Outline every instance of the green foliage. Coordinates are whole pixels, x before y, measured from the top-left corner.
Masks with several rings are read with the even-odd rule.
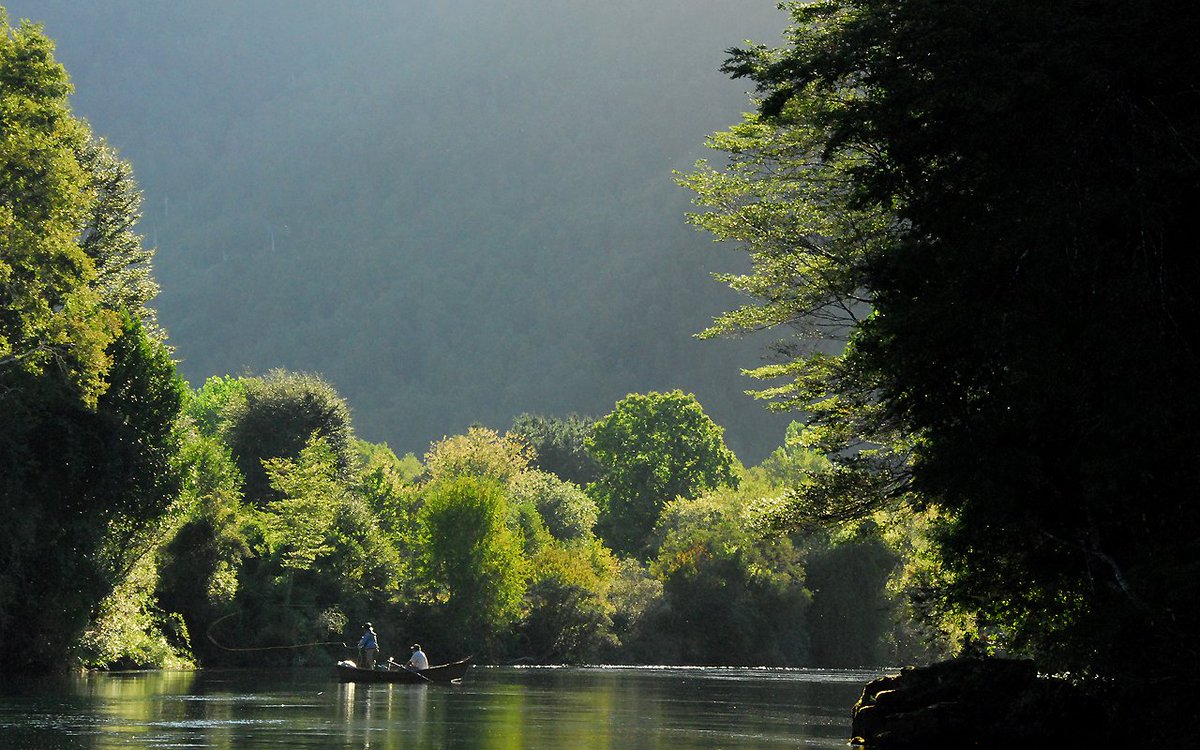
[[[165,338],[165,333],[157,328],[155,311],[147,305],[157,295],[159,288],[152,274],[151,264],[155,250],[143,246],[141,237],[133,229],[140,217],[141,194],[133,177],[132,166],[118,157],[114,149],[102,141],[90,140],[82,146],[79,158],[90,180],[90,188],[95,198],[82,234],[81,247],[92,260],[96,271],[92,284],[99,293],[103,306],[113,310],[123,309],[137,316],[155,338]]]
[[[464,476],[485,477],[504,482],[527,469],[533,458],[533,450],[524,440],[512,434],[501,435],[495,431],[481,426],[471,426],[466,434],[448,437],[434,443],[426,454],[424,462],[429,477],[434,481]]]
[[[523,554],[521,540],[507,524],[508,509],[502,486],[493,479],[459,475],[433,481],[422,489],[423,504],[418,515],[419,574],[427,605],[436,605],[450,646],[460,650],[482,647],[498,650],[523,614],[525,593],[528,582],[528,563]]]
[[[88,629],[81,637],[75,653],[82,666],[89,669],[184,669],[195,666],[188,652],[190,638],[185,622],[180,615],[168,615],[158,608],[154,594],[158,576],[153,554],[147,554],[136,563],[125,578],[99,605],[98,610]]]
[[[97,414],[107,420],[117,439],[116,444],[104,447],[103,456],[110,473],[105,477],[111,483],[96,489],[123,498],[120,503],[108,506],[108,512],[144,527],[154,523],[179,492],[179,478],[172,465],[179,447],[177,419],[181,411],[186,386],[178,376],[166,345],[150,336],[139,319],[122,312],[122,334],[108,347],[112,365],[107,375],[109,386],[98,402]],[[117,547],[125,548],[124,539]]]
[[[597,422],[585,445],[601,466],[602,475],[587,489],[601,507],[600,520],[601,536],[621,555],[647,555],[651,531],[660,511],[666,503],[676,498],[689,498],[719,486],[736,486],[735,458],[722,441],[722,430],[703,411],[693,395],[675,391],[667,393],[632,394],[616,403],[614,411]]]
[[[353,603],[353,613],[361,620],[371,611],[392,612],[400,602],[399,597],[403,584],[413,576],[408,561],[402,556],[395,540],[387,534],[368,502],[351,494],[337,507],[329,537],[329,552],[323,562],[322,571],[343,593],[332,605],[347,607]]]
[[[913,662],[930,662],[958,653],[971,641],[979,643],[982,635],[977,618],[973,613],[960,610],[948,613],[941,606],[938,593],[946,587],[947,573],[935,542],[936,529],[945,521],[944,514],[933,506],[919,511],[903,506],[896,509],[878,512],[869,523],[900,562],[886,584],[896,606],[900,627],[894,638],[897,650],[914,654]]]
[[[570,541],[591,539],[598,515],[595,502],[576,484],[558,479],[554,474],[537,471],[526,471],[512,478],[509,483],[508,490],[511,502],[517,506],[530,505],[553,537],[561,541]]]
[[[15,522],[4,549],[4,574],[0,576],[0,661],[17,667],[49,664],[80,637],[94,608],[127,574],[134,562],[153,544],[156,525],[178,492],[178,477],[172,464],[177,444],[174,429],[181,402],[181,384],[163,345],[147,337],[138,320],[125,316],[123,334],[110,344],[107,355],[113,364],[107,376],[107,387],[93,411],[80,403],[74,392],[54,388],[45,376],[11,397],[11,418],[0,446],[3,514]],[[10,626],[26,634],[18,638]]]
[[[668,663],[753,665],[758,664],[801,665],[810,663],[807,615],[812,596],[805,587],[804,550],[796,547],[788,537],[756,538],[749,530],[747,493],[725,488],[694,499],[675,499],[664,508],[658,529],[663,538],[651,569],[663,583],[663,600],[653,613],[650,633],[661,634],[638,644],[646,658],[654,654]]]
[[[298,457],[314,433],[326,441],[334,457],[338,477],[348,479],[355,459],[349,408],[330,383],[316,375],[273,370],[263,377],[242,378],[242,391],[227,401],[223,417],[223,437],[246,481],[245,496],[249,501],[260,504],[268,502],[274,498],[263,462],[270,459],[293,459]]]
[[[599,466],[587,450],[586,439],[591,433],[595,419],[572,414],[564,419],[524,413],[514,419],[511,433],[522,438],[532,446],[535,452],[534,465],[541,470],[553,473],[561,479],[582,486],[594,481],[599,473]]]
[[[591,538],[573,543],[549,542],[531,556],[532,574],[527,596],[529,612],[521,627],[523,644],[540,662],[563,663],[588,663],[618,643],[613,628],[614,605],[610,593],[617,569],[617,560],[597,539]]]
[[[204,435],[215,437],[220,434],[226,414],[234,403],[245,399],[246,384],[243,379],[230,376],[212,376],[207,379],[199,389],[189,391],[184,407],[185,413],[195,427]]]
[[[25,669],[59,663],[99,611],[103,617],[92,624],[93,645],[107,640],[118,622],[139,622],[127,630],[153,640],[143,605],[147,582],[129,577],[154,543],[158,523],[178,492],[176,419],[181,406],[182,386],[159,333],[149,333],[144,322],[153,320],[145,305],[155,292],[147,253],[135,251],[136,191],[129,170],[72,115],[66,101],[72,87],[64,69],[53,59],[53,44],[33,25],[12,29],[0,9],[0,303],[0,406],[5,426],[0,436],[0,514],[14,522],[0,555],[0,664]],[[126,585],[133,602],[120,615],[110,594],[117,585]]]
[[[360,440],[355,440],[355,446],[358,458],[358,464],[364,468],[374,466],[383,467],[400,482],[406,484],[414,484],[425,469],[419,459],[412,453],[407,453],[402,457],[398,457],[386,443],[375,444]]]
[[[276,458],[263,461],[274,500],[249,509],[237,502],[237,474],[227,453],[215,445],[204,450],[196,475],[208,477],[204,486],[210,490],[199,500],[193,516],[167,548],[158,594],[162,607],[177,607],[194,632],[204,632],[207,642],[195,644],[207,663],[274,663],[319,660],[326,656],[313,645],[346,637],[343,631],[349,620],[395,618],[402,585],[408,574],[395,539],[390,535],[358,483],[341,478],[338,458],[325,439],[314,434],[295,459]]]
[[[400,559],[393,544],[383,531],[368,501],[355,495],[353,486],[339,480],[337,458],[324,439],[314,436],[296,459],[269,459],[264,465],[272,487],[281,498],[265,505],[259,514],[265,553],[288,577],[299,571],[319,570],[322,576],[348,592],[355,590],[382,603],[390,600],[398,589],[402,574]]]
[[[310,568],[318,557],[332,550],[328,541],[336,512],[346,498],[346,487],[338,480],[336,459],[327,442],[314,434],[295,460],[278,458],[264,460],[263,465],[269,481],[280,498],[263,505],[261,516],[265,542],[270,553],[279,557],[281,567],[286,570],[301,570]]]
[[[658,622],[651,615],[661,602],[663,595],[663,583],[649,573],[647,567],[634,558],[619,559],[615,577],[608,592],[613,611],[613,628],[622,650],[618,652],[621,656],[616,660],[629,661],[637,657],[636,645],[640,642],[652,639],[657,633],[654,629]],[[646,649],[645,659],[650,663],[665,663],[650,649]]]
[[[96,203],[87,169],[78,156],[91,138],[84,123],[72,117],[66,99],[72,88],[65,70],[53,59],[53,45],[36,26],[9,27],[6,17],[0,14],[0,130],[5,134],[0,144],[0,236],[4,250],[0,257],[0,378],[60,371],[84,405],[93,407],[106,386],[104,376],[111,362],[105,350],[120,328],[112,308],[106,308],[95,285],[96,265],[79,242],[79,232]],[[6,392],[14,386],[0,388],[0,398],[12,398]]]
[[[239,573],[245,560],[251,555],[249,517],[241,502],[242,478],[227,450],[217,439],[193,431],[185,440],[178,460],[183,480],[181,504],[188,509],[186,516],[158,551],[158,575],[154,594],[160,610],[181,616],[188,632],[198,638],[191,644],[193,652],[202,664],[217,664],[222,654],[213,654],[213,646],[206,636],[214,621],[223,615],[233,603],[239,587]]]
[[[902,501],[915,516],[934,508],[921,605],[957,630],[973,627],[996,648],[1022,651],[1076,672],[1179,674],[1195,668],[1195,659],[1177,659],[1177,645],[1198,623],[1182,614],[1197,594],[1193,575],[1195,513],[1174,500],[1190,492],[1192,456],[1147,454],[1145,445],[1186,445],[1198,415],[1193,383],[1198,347],[1189,319],[1199,287],[1189,217],[1200,191],[1194,145],[1200,141],[1200,103],[1190,92],[1197,68],[1192,40],[1200,15],[1194,4],[1157,0],[1133,7],[1114,0],[1086,3],[825,0],[789,6],[795,22],[784,50],[736,49],[725,70],[756,81],[761,112],[712,142],[731,156],[727,170],[704,168],[685,180],[710,211],[696,222],[751,251],[753,273],[726,280],[762,301],[717,320],[716,332],[792,325],[803,337],[783,342],[781,361],[756,372],[786,382],[761,394],[783,407],[809,410],[817,446],[835,455],[835,468],[795,495],[786,520],[865,518]],[[843,354],[827,354],[811,343],[828,323],[850,340]]]
[[[366,501],[378,521],[398,545],[406,542],[417,497],[415,482],[424,470],[419,460],[410,453],[399,459],[385,444],[372,444],[362,441],[356,441],[360,469],[354,484],[354,493]]]
[[[771,452],[758,467],[774,485],[787,488],[796,488],[812,481],[813,476],[829,470],[830,466],[829,460],[820,452],[808,447],[808,437],[803,423],[792,421],[786,431],[784,444]]]
[[[776,117],[748,113],[742,123],[711,137],[708,145],[729,155],[720,171],[703,162],[679,181],[695,193],[695,204],[706,210],[688,219],[721,241],[735,242],[750,254],[751,272],[738,275],[724,274],[717,277],[755,301],[719,317],[703,335],[709,337],[774,328],[792,333],[776,345],[777,360],[747,372],[773,384],[754,393],[776,411],[807,411],[806,425],[789,428],[788,440],[763,467],[783,479],[792,469],[785,465],[813,453],[837,456],[831,471],[805,472],[805,480],[793,486],[779,517],[792,526],[811,520],[839,521],[871,513],[906,483],[909,447],[897,421],[884,412],[876,396],[880,382],[855,359],[857,336],[873,312],[873,289],[864,269],[869,259],[887,251],[900,231],[900,222],[886,207],[854,200],[855,176],[869,157],[850,144],[838,151],[826,147],[832,136],[828,110],[852,104],[854,92],[832,99],[798,95],[777,105]],[[742,72],[731,61],[729,70]]]

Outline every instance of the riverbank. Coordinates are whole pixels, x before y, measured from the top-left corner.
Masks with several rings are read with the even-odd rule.
[[[1114,718],[1112,708],[1092,691],[1061,678],[1039,674],[1033,661],[990,658],[959,658],[920,668],[906,668],[898,674],[882,677],[867,684],[852,713],[852,743],[876,750],[924,749],[973,747],[990,748],[1022,748],[1061,743],[1063,747],[1111,747]]]

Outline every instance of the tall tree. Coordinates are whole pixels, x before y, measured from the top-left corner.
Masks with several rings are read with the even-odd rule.
[[[89,139],[82,147],[78,157],[89,178],[89,185],[95,199],[82,234],[81,248],[92,259],[96,272],[92,285],[98,292],[105,307],[112,309],[124,309],[140,318],[148,331],[161,338],[165,334],[157,328],[155,311],[148,305],[160,290],[152,272],[154,249],[144,246],[142,237],[135,231],[135,225],[141,217],[140,209],[142,196],[134,180],[132,166],[118,156],[115,150],[102,140]]]
[[[706,415],[694,395],[674,391],[666,393],[631,394],[616,403],[614,411],[597,422],[585,445],[601,466],[601,476],[588,487],[600,506],[600,534],[616,552],[627,555],[647,556],[655,522],[666,503],[679,497],[693,498],[702,492],[721,486],[736,486],[735,457],[724,444],[721,428]]]
[[[61,664],[101,603],[149,547],[157,524],[177,492],[175,422],[181,406],[182,386],[164,343],[147,333],[141,306],[148,301],[153,288],[126,298],[100,278],[99,267],[119,278],[126,263],[145,264],[146,258],[118,254],[110,241],[89,243],[97,226],[122,226],[127,239],[134,219],[127,204],[101,201],[97,163],[85,157],[97,149],[84,123],[71,115],[66,99],[72,87],[65,71],[53,58],[53,46],[37,26],[10,27],[0,10],[0,189],[0,414],[0,515],[13,522],[0,549],[0,664],[21,669]],[[139,300],[138,310],[125,310],[131,299]],[[126,173],[121,184],[133,189]]]
[[[508,504],[501,485],[494,479],[485,476],[451,475],[427,484],[422,491],[424,503],[417,516],[418,554],[421,579],[429,604],[435,604],[442,618],[441,639],[457,641],[446,645],[459,649],[485,648],[496,653],[521,616],[524,604],[523,599],[528,582],[528,561],[524,556],[519,537],[507,524]]]
[[[0,127],[5,136],[0,143],[0,235],[3,239],[3,252],[0,256],[0,374],[7,382],[0,384],[0,399],[17,386],[9,380],[25,373],[38,376],[52,367],[63,372],[84,403],[92,406],[104,389],[103,376],[110,362],[104,350],[120,328],[115,313],[101,308],[101,297],[94,285],[97,268],[79,241],[79,234],[95,204],[89,174],[77,155],[88,148],[89,135],[85,124],[71,116],[67,98],[72,88],[66,72],[53,58],[53,45],[36,26],[23,25],[13,30],[0,8]]]
[[[756,269],[734,283],[764,301],[728,321],[734,329],[812,322],[812,300],[857,289],[873,309],[847,320],[849,345],[840,357],[784,345],[785,359],[760,373],[792,379],[767,394],[810,409],[839,466],[825,475],[825,492],[799,497],[796,514],[848,517],[870,512],[891,499],[942,514],[934,536],[942,573],[933,594],[942,611],[970,613],[1006,648],[1025,650],[1074,670],[1181,673],[1176,644],[1199,624],[1187,614],[1195,597],[1195,505],[1188,501],[1200,404],[1192,386],[1199,351],[1194,316],[1200,271],[1188,216],[1200,193],[1200,96],[1193,42],[1200,20],[1195,4],[1158,0],[1133,5],[1115,0],[1058,3],[945,0],[900,4],[881,0],[826,0],[789,6],[794,19],[787,49],[734,49],[726,70],[755,80],[762,97],[759,115],[715,142],[732,153],[731,188],[722,195],[722,172],[700,173],[695,182],[713,215],[701,222],[749,245]],[[813,267],[828,247],[830,266]]]
[[[139,556],[150,548],[157,523],[178,491],[178,479],[172,463],[177,443],[175,425],[182,399],[182,386],[165,346],[146,335],[138,320],[125,316],[123,333],[107,347],[113,365],[94,411],[80,404],[73,393],[33,399],[24,393],[19,410],[8,411],[0,452],[3,480],[0,511],[14,523],[4,545],[4,563],[0,588],[0,663],[21,668],[59,663],[86,626],[96,605],[121,581]]]

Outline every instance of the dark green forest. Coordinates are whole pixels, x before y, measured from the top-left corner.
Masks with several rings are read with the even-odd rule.
[[[347,177],[322,182],[330,197],[304,231],[329,250],[310,265],[286,262],[289,229],[269,223],[266,246],[236,250],[219,222],[188,222],[187,199],[162,226],[145,219],[131,163],[72,109],[72,82],[42,26],[4,23],[0,40],[0,502],[11,527],[0,550],[0,664],[17,669],[330,664],[370,619],[382,633],[385,655],[417,637],[435,655],[499,662],[848,666],[1027,658],[1031,678],[1082,691],[1095,735],[1143,723],[1156,738],[1187,706],[1197,675],[1195,466],[1198,269],[1189,219],[1200,192],[1200,89],[1194,46],[1200,10],[1188,3],[821,0],[781,5],[782,46],[747,43],[725,48],[723,73],[754,88],[741,119],[707,138],[712,156],[689,165],[637,161],[636,169],[666,169],[694,200],[686,219],[745,256],[716,274],[736,295],[689,305],[653,290],[677,286],[679,257],[654,272],[588,251],[680,207],[641,196],[625,221],[600,219],[590,233],[569,222],[590,210],[489,183],[521,174],[497,164],[463,204],[369,172],[392,162],[355,157],[363,190],[442,213],[446,230],[468,226],[487,200],[529,202],[506,224],[478,218],[480,237],[513,238],[535,206],[572,241],[582,274],[630,273],[630,318],[594,317],[600,338],[580,337],[588,358],[559,349],[551,367],[519,318],[486,306],[490,294],[591,312],[617,297],[559,277],[561,298],[491,281],[481,245],[439,255],[432,267],[456,284],[453,305],[483,304],[477,313],[413,308],[388,324],[470,325],[487,347],[440,327],[431,355],[471,350],[486,362],[544,366],[532,390],[587,369],[610,374],[675,357],[656,329],[642,350],[633,321],[711,317],[700,339],[774,333],[774,346],[747,341],[744,364],[779,425],[748,462],[709,403],[687,380],[626,390],[597,407],[594,397],[521,408],[513,374],[456,358],[454,378],[426,361],[435,386],[387,384],[392,402],[463,424],[414,448],[366,439],[334,368],[296,367],[266,329],[250,370],[215,367],[191,384],[181,374],[166,276],[156,281],[170,233],[204,238],[230,256],[203,272],[248,301],[266,276],[291,288],[306,314],[213,298],[255,327],[277,313],[326,355],[341,359],[362,378],[395,368],[397,337],[320,333],[309,322],[345,312],[304,285],[336,285],[344,274],[391,280],[397,271],[356,253],[354,210],[335,199]],[[469,117],[480,139],[412,147],[421,158],[479,168],[494,130]],[[276,158],[273,146],[237,142],[232,180],[255,196],[255,164]],[[563,107],[617,138],[600,90]],[[594,195],[624,166],[610,162],[578,176]],[[579,166],[606,161],[582,139],[566,152]],[[510,41],[499,12],[471,18]],[[611,95],[638,88],[615,66]],[[468,385],[487,394],[487,409],[461,397]],[[375,420],[405,421],[386,406],[369,411]],[[473,82],[454,91],[489,101]],[[491,153],[519,159],[521,142]],[[563,37],[552,17],[537,33]],[[414,290],[432,283],[413,267]]]

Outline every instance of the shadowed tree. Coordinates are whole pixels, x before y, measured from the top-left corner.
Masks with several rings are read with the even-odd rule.
[[[789,520],[858,518],[899,502],[930,518],[935,565],[925,599],[939,614],[975,617],[998,647],[1039,655],[1056,667],[1085,672],[1183,675],[1198,662],[1177,649],[1200,625],[1193,617],[1196,506],[1181,499],[1191,495],[1200,404],[1193,388],[1200,342],[1194,322],[1200,273],[1190,216],[1200,194],[1200,99],[1194,43],[1200,8],[1174,0],[1069,2],[826,0],[788,6],[795,20],[786,49],[734,49],[726,70],[758,84],[761,112],[713,141],[731,157],[729,170],[701,170],[688,180],[710,213],[696,219],[720,237],[746,243],[754,270],[730,283],[761,300],[717,322],[726,331],[788,325],[811,337],[784,341],[781,361],[757,372],[783,381],[762,395],[811,413],[815,444],[830,452],[836,466],[793,500]],[[830,311],[850,341],[841,355],[812,348],[811,330]]]
[[[599,466],[586,448],[586,441],[595,423],[594,419],[573,414],[565,418],[549,417],[525,413],[515,418],[511,432],[523,438],[534,448],[536,455],[534,463],[537,468],[553,473],[562,479],[583,486],[595,480],[599,472]]]
[[[248,501],[260,504],[276,498],[263,467],[263,460],[278,458],[296,459],[314,435],[325,440],[333,456],[339,478],[348,480],[355,458],[349,408],[331,384],[318,375],[272,370],[263,377],[242,378],[244,389],[230,398],[224,413],[223,436],[245,478],[245,496]]]

